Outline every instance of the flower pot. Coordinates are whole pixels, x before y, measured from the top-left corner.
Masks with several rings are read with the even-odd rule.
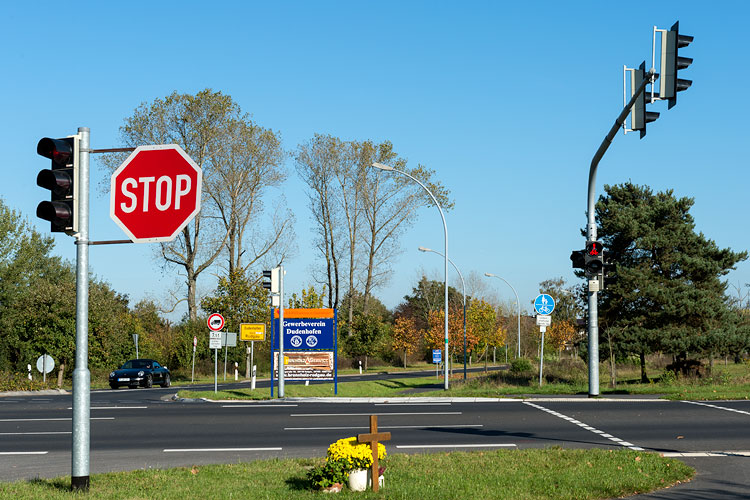
[[[368,481],[369,471],[364,469],[354,469],[349,474],[348,482],[350,490],[355,491],[365,491],[368,485]]]
[[[370,469],[357,469],[349,472],[349,488],[353,491],[364,491],[367,489],[372,487],[372,473]],[[379,475],[379,487],[383,487],[384,483],[384,475]]]

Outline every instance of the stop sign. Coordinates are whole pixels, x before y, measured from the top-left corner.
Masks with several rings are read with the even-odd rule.
[[[139,146],[111,176],[110,216],[125,232],[134,243],[170,241],[193,219],[200,209],[202,174],[200,167],[177,145]]]

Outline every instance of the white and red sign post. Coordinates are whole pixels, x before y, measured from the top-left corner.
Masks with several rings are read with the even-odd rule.
[[[211,330],[209,336],[209,348],[214,349],[215,355],[215,394],[217,391],[217,387],[218,373],[217,369],[218,363],[218,351],[221,347],[222,334],[220,330],[222,330],[225,324],[224,317],[219,313],[213,313],[208,317],[207,322],[208,328]]]
[[[127,159],[111,176],[110,216],[135,243],[171,241],[200,211],[202,172],[199,166],[177,145],[152,145],[137,147]]]

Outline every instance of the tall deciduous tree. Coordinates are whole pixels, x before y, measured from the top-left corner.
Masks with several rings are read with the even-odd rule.
[[[408,354],[412,354],[418,351],[421,345],[423,333],[417,329],[416,323],[413,317],[402,317],[396,318],[392,331],[392,348],[395,350],[403,350],[404,362],[403,366],[407,367],[407,358]]]
[[[614,261],[619,281],[603,292],[599,312],[602,324],[615,328],[619,335],[615,340],[621,350],[641,356],[642,378],[646,380],[644,355],[656,350],[671,353],[679,360],[685,360],[689,354],[712,356],[721,351],[720,332],[731,330],[734,326],[725,295],[726,283],[720,281],[738,262],[747,259],[747,252],[736,252],[718,247],[715,242],[696,232],[693,219],[689,212],[695,201],[690,198],[676,198],[671,190],[655,194],[648,187],[626,184],[605,187],[606,196],[600,197],[596,206],[596,215],[606,258]]]
[[[317,134],[314,138],[298,147],[295,157],[298,173],[308,186],[308,193],[312,215],[316,225],[317,243],[325,262],[325,282],[329,287],[329,307],[337,307],[344,289],[351,294],[358,288],[363,297],[364,311],[368,313],[373,290],[385,282],[389,274],[391,258],[399,251],[398,237],[415,219],[416,212],[419,207],[432,204],[431,199],[418,184],[397,174],[381,176],[370,166],[375,162],[385,163],[407,172],[426,184],[445,210],[452,208],[446,189],[432,179],[435,173],[421,166],[411,169],[407,168],[406,162],[395,153],[391,142],[353,141],[346,142],[335,137]],[[347,321],[352,322],[354,311],[350,301]]]
[[[201,211],[174,241],[160,244],[160,255],[166,264],[178,267],[184,274],[187,286],[186,297],[189,319],[197,320],[197,279],[226,250],[228,257],[228,270],[231,274],[238,267],[242,272],[258,260],[279,251],[272,259],[280,263],[286,250],[290,231],[290,214],[279,205],[271,219],[271,228],[264,231],[265,225],[258,224],[263,209],[262,198],[269,187],[277,186],[285,179],[280,142],[276,134],[255,124],[228,95],[206,89],[194,95],[173,93],[165,98],[141,104],[120,129],[123,145],[131,147],[152,144],[179,144],[202,169],[204,181]],[[112,172],[123,161],[123,155],[109,155],[103,159],[104,166]]]

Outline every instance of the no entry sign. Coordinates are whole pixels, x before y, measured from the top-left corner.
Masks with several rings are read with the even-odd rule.
[[[110,216],[135,243],[170,241],[193,219],[200,209],[202,174],[200,167],[177,145],[139,146],[111,176]]]

